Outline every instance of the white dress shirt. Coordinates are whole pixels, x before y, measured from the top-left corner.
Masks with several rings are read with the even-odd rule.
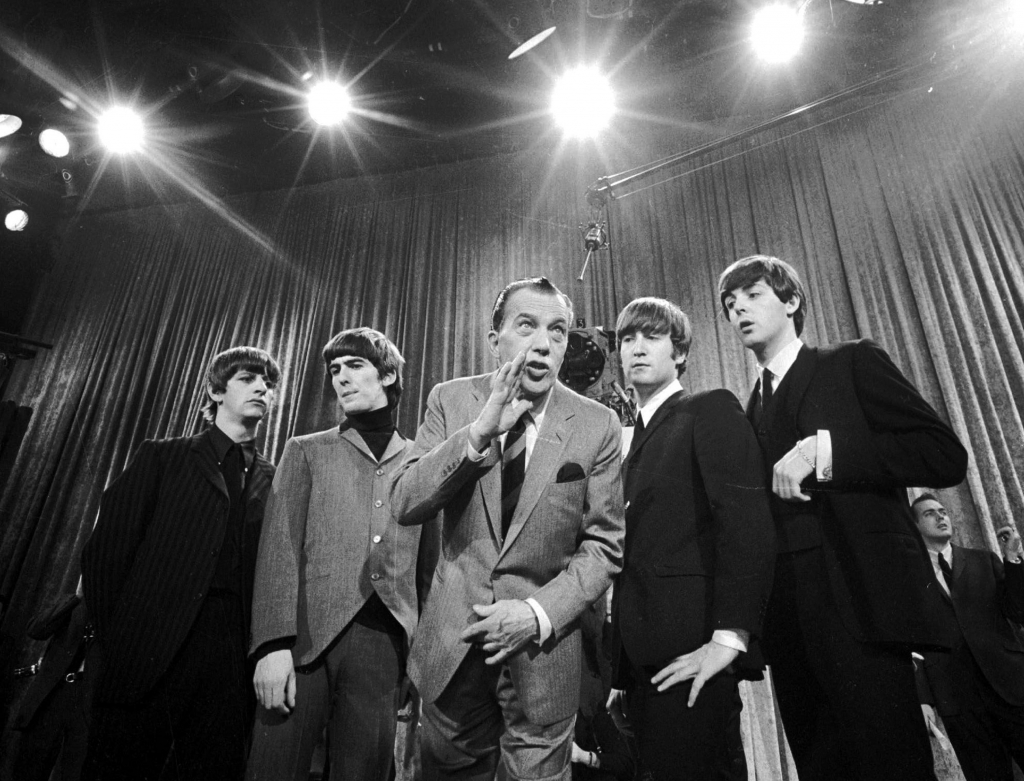
[[[939,561],[939,557],[943,556],[952,571],[952,544],[948,542],[941,551],[935,551],[930,548],[928,550],[929,555],[937,581],[947,595],[951,594],[945,577],[943,574]]]

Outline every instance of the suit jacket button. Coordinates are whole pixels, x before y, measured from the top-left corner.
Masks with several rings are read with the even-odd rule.
[[[378,468],[375,473],[377,476],[381,476],[384,475],[384,470],[379,468]]]
[[[381,535],[374,535],[372,539],[372,542],[376,544],[376,543],[380,543],[382,539]]]
[[[375,508],[379,508],[382,506],[383,502],[381,500],[377,500],[373,503]]]
[[[371,576],[371,580],[376,581],[380,579],[380,575],[377,573],[372,573]]]

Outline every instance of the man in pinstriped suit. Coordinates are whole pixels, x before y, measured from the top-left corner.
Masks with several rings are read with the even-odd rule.
[[[151,779],[241,779],[254,703],[246,657],[250,600],[259,534],[274,467],[254,449],[258,425],[267,412],[281,370],[265,351],[239,346],[215,356],[207,373],[208,400],[204,413],[211,426],[196,437],[144,441],[123,473],[105,491],[95,529],[82,555],[83,586],[95,626],[100,660],[84,779],[147,781]]]
[[[624,527],[620,471],[620,425],[611,411],[556,382],[572,318],[571,301],[542,276],[512,283],[497,297],[487,340],[500,368],[490,375],[459,379],[436,386],[429,396],[424,421],[392,487],[392,507],[400,524],[415,525],[442,513],[442,554],[410,654],[410,676],[424,699],[423,759],[424,779],[569,779],[574,716],[578,707],[581,661],[579,615],[602,594],[621,567]]]

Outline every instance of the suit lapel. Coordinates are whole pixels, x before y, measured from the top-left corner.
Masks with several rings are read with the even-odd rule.
[[[193,463],[202,476],[227,498],[230,498],[226,484],[218,466],[212,444],[207,433],[204,432],[191,438],[190,448],[193,458]]]
[[[775,418],[783,407],[791,419],[795,420],[803,398],[816,370],[818,358],[818,350],[805,345],[801,348],[795,361],[788,371],[774,394],[772,403],[766,411],[765,427],[770,427]]]
[[[575,411],[567,392],[557,382],[552,389],[552,395],[526,471],[520,495],[503,548],[507,550],[517,537],[536,506],[545,487],[555,481],[555,473],[567,444],[570,422],[575,415]],[[499,473],[499,494],[500,490],[500,468],[492,471]]]
[[[754,422],[760,389],[760,379],[756,380],[756,381],[745,408],[745,414],[748,420],[752,423]]]
[[[639,437],[634,437],[626,460],[627,464],[632,461],[637,452],[650,437],[653,431],[667,418],[671,411],[685,396],[685,391],[681,390],[672,395],[661,404],[650,421],[645,423],[644,430]]]
[[[376,463],[376,459],[363,439],[355,429],[348,423],[343,423],[339,430],[340,438],[350,444],[355,448],[366,456],[371,462]],[[389,442],[389,450],[392,443]]]
[[[495,464],[490,468],[483,472],[478,481],[478,486],[492,532],[494,541],[501,541],[501,460],[499,456]],[[473,404],[469,407],[468,418],[462,425],[468,425],[473,421],[485,403],[490,393],[490,382],[493,374],[489,374],[480,378],[479,382],[474,383],[472,390]],[[491,447],[499,448],[498,442],[494,442]]]

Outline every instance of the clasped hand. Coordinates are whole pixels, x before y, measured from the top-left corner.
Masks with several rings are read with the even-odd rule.
[[[811,497],[803,492],[801,488],[801,482],[814,471],[814,464],[816,460],[817,436],[813,436],[805,440],[802,447],[800,441],[774,465],[772,488],[773,492],[782,499],[792,501],[810,501]]]
[[[462,641],[479,644],[486,653],[491,654],[485,661],[490,665],[502,663],[517,652],[529,642],[539,636],[539,626],[535,613],[528,603],[522,600],[500,600],[490,605],[473,605],[473,611],[482,618],[465,629],[460,636]]]
[[[261,706],[269,710],[274,710],[283,715],[288,715],[295,706],[296,696],[296,677],[291,649],[282,649],[268,654],[257,662],[253,681],[257,698]]]

